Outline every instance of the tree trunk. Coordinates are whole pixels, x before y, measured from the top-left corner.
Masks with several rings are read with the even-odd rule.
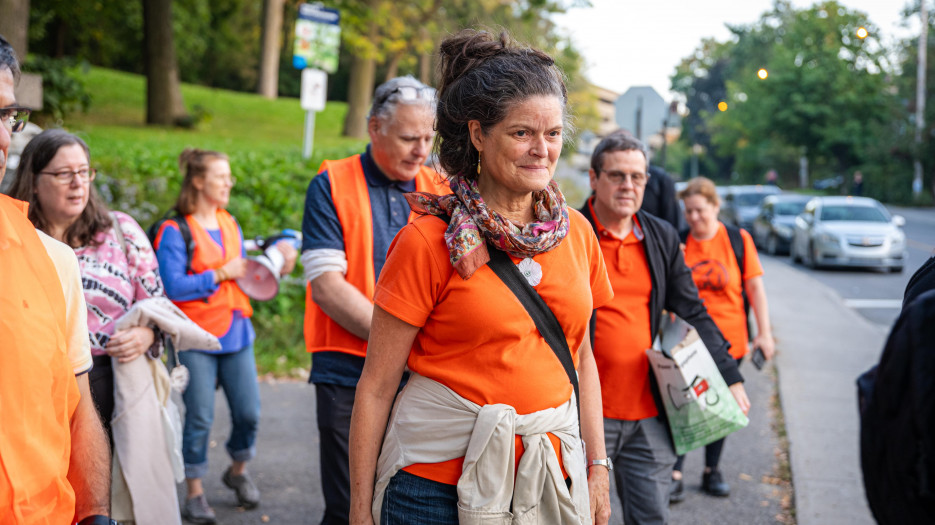
[[[419,57],[419,79],[423,84],[432,85],[432,53],[422,53]],[[421,39],[426,40],[430,38],[427,29],[423,26],[420,30],[421,36],[420,34]]]
[[[278,82],[281,44],[280,39],[283,26],[283,20],[284,0],[264,0],[264,10],[259,73],[257,93],[269,99],[276,99],[278,95]]]
[[[0,0],[0,35],[4,36],[14,49],[20,62],[25,60],[28,50],[28,37],[30,0]]]
[[[349,76],[348,101],[348,108],[344,128],[344,136],[361,139],[366,138],[367,124],[366,116],[371,103],[375,80],[376,62],[372,53],[354,53]],[[368,35],[369,42],[376,42],[378,34],[378,27],[375,20],[371,20]],[[372,7],[375,7],[376,2],[372,2]]]
[[[182,97],[174,43],[171,8],[172,0],[143,0],[144,46],[145,68],[147,80],[147,105],[146,124],[171,125],[182,123],[187,117]]]
[[[386,74],[385,81],[388,81],[394,78],[398,75],[398,67],[403,55],[403,51],[401,51],[394,54],[389,61]]]
[[[375,76],[376,63],[374,59],[357,55],[353,58],[349,75],[348,108],[344,129],[344,136],[356,138],[365,138],[367,127],[366,117],[371,101]]]

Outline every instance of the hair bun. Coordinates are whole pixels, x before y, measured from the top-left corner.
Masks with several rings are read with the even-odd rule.
[[[186,147],[179,156],[179,168],[183,173],[186,172],[188,164],[189,164],[193,157],[203,152],[197,148]]]
[[[510,36],[504,31],[497,36],[485,30],[465,29],[444,40],[439,49],[440,60],[438,69],[439,87],[440,92],[467,72],[482,63],[495,56],[515,50],[516,45]]]

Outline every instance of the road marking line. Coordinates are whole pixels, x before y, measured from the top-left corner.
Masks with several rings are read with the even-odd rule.
[[[902,300],[898,299],[844,299],[844,305],[853,308],[866,308],[895,309],[902,309]]]
[[[931,252],[935,251],[935,247],[926,243],[907,238],[906,241],[908,245],[913,247],[924,251]]]

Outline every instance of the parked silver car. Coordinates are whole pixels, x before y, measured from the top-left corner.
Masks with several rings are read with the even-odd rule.
[[[804,195],[792,194],[781,194],[767,196],[761,205],[759,214],[754,221],[750,232],[757,247],[766,251],[770,255],[784,254],[788,253],[793,235],[794,219],[803,211],[806,204],[812,197]]]
[[[750,231],[754,220],[760,212],[760,205],[767,196],[781,193],[781,189],[776,186],[768,185],[744,185],[742,186],[729,186],[726,190],[726,195],[723,195],[719,219],[724,223],[737,226]]]
[[[808,202],[803,213],[796,217],[791,248],[792,259],[796,262],[803,261],[811,267],[838,266],[882,267],[895,272],[901,272],[906,262],[906,238],[901,228],[905,223],[905,219],[899,215],[893,216],[876,200],[863,197],[816,197]]]

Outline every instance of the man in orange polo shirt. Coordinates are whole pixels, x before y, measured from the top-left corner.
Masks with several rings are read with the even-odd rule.
[[[27,204],[0,194],[0,326],[0,340],[4,343],[0,356],[0,525],[61,524],[79,521],[83,525],[108,524],[110,459],[107,442],[91,399],[88,378],[91,363],[84,302],[77,261],[72,249],[46,236],[41,237],[26,216]],[[4,176],[12,132],[21,130],[28,111],[17,107],[13,85],[20,71],[12,46],[0,35],[0,181]]]
[[[647,151],[642,143],[628,134],[615,133],[602,140],[592,153],[590,178],[593,194],[581,211],[594,226],[614,292],[613,300],[596,311],[593,321],[594,353],[601,381],[607,454],[614,461],[616,485],[627,525],[666,524],[668,519],[668,491],[676,456],[658,392],[645,352],[651,346],[663,309],[674,312],[696,328],[741,407],[746,411],[750,406],[736,364],[728,352],[729,345],[706,311],[681,253],[678,234],[672,225],[640,210],[649,175]]]
[[[435,90],[408,76],[391,79],[377,88],[368,121],[368,130],[371,142],[364,153],[336,161],[325,161],[308,187],[303,224],[302,261],[308,283],[305,322],[306,350],[314,353],[310,381],[315,384],[320,447],[321,482],[326,504],[323,524],[343,524],[349,520],[350,492],[348,445],[351,411],[363,366],[373,309],[373,293],[391,242],[413,216],[403,193],[415,191],[437,194],[451,193],[442,177],[424,164],[434,139]]]

